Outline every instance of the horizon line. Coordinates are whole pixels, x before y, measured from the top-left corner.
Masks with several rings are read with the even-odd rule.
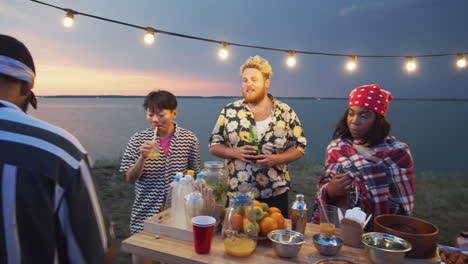
[[[146,95],[47,95],[43,96],[37,95],[37,98],[104,98],[102,99],[109,98],[144,98]],[[404,100],[425,101],[468,101],[468,98],[395,98],[393,100]],[[308,97],[300,96],[302,97],[296,96],[289,97],[281,96],[276,96],[273,98],[290,99],[301,99],[324,100],[346,100],[349,98],[341,97]],[[215,99],[230,98],[240,98],[243,96],[175,96],[178,98],[195,98],[206,99],[211,98]]]

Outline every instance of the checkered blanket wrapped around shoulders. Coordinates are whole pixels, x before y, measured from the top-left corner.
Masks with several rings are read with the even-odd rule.
[[[393,214],[408,215],[413,211],[415,188],[413,162],[409,147],[404,143],[397,140],[393,137],[386,137],[384,142],[368,149],[372,155],[368,157],[361,155],[353,146],[353,140],[346,138],[339,138],[332,141],[327,148],[324,172],[320,177],[317,188],[317,197],[322,200],[323,204],[331,204],[346,209],[352,208],[358,206],[367,214],[373,214],[374,217],[381,214]],[[354,179],[350,193],[345,197],[332,200],[327,196],[326,191],[328,183],[334,175],[348,172]],[[317,224],[319,220],[318,200],[316,201],[314,212],[314,220]]]

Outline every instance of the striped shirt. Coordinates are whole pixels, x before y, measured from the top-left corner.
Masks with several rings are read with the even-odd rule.
[[[176,172],[181,172],[185,173],[188,170],[200,171],[200,163],[199,142],[197,137],[189,130],[182,128],[175,124],[175,130],[170,142],[168,155],[167,156],[161,148],[159,157],[146,159],[142,175],[135,183],[135,198],[131,214],[130,225],[130,232],[134,234],[142,231],[144,220],[159,213],[168,192],[170,184],[173,180]],[[133,166],[141,154],[140,149],[141,145],[146,141],[150,141],[153,139],[154,131],[152,127],[134,134],[129,141],[121,161],[120,171],[125,172]]]
[[[16,105],[0,99],[0,203],[2,207],[0,214],[0,263],[102,263],[108,246],[108,236],[89,166],[87,153],[75,137],[64,130],[25,114]]]

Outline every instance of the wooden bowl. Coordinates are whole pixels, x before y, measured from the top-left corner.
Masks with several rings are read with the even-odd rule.
[[[426,221],[414,217],[398,215],[385,214],[377,216],[374,220],[374,231],[393,235],[407,240],[412,246],[412,250],[406,253],[406,257],[415,258],[432,258],[436,252],[439,235],[439,229],[434,225]]]

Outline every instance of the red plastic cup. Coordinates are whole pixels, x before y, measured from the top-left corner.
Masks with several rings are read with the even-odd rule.
[[[210,216],[197,216],[192,218],[193,234],[195,248],[195,252],[199,254],[207,254],[210,252],[212,237],[216,219]]]

